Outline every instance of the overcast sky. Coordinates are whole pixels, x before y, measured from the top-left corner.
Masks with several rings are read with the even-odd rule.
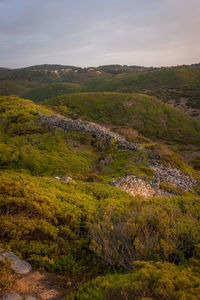
[[[106,64],[122,64],[152,66],[187,64],[200,62],[200,0],[0,0],[0,66],[9,67],[20,67],[46,63],[82,66],[96,66]]]

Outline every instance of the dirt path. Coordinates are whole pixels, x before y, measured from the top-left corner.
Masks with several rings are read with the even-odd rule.
[[[60,276],[53,274],[40,271],[33,271],[33,272],[16,280],[12,287],[12,291],[18,292],[22,297],[34,297],[38,300],[57,300],[62,299],[63,296],[70,293],[75,287],[75,283],[70,281],[72,280],[66,276]]]

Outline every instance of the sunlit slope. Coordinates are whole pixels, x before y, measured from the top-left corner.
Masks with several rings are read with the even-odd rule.
[[[122,126],[127,126],[137,130],[145,136],[151,138],[162,139],[173,143],[192,144],[198,146],[200,145],[200,122],[178,110],[168,105],[163,103],[155,98],[140,94],[100,93],[76,93],[64,95],[44,101],[43,104],[54,109],[60,113],[73,118],[82,118],[82,119],[111,125]]]

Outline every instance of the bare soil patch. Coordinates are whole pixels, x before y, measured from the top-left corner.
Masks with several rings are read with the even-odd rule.
[[[26,276],[21,277],[16,280],[12,287],[12,291],[14,290],[19,293],[23,297],[34,297],[38,300],[57,300],[62,299],[63,296],[70,293],[75,287],[75,283],[70,281],[72,280],[66,276],[60,276],[53,274],[45,272],[39,271],[34,271]]]

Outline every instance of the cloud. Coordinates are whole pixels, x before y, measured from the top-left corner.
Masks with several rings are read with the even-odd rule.
[[[154,65],[167,65],[198,62],[200,50],[199,30],[200,26],[200,0],[107,0],[56,0],[47,0],[43,1],[35,0],[0,0],[0,54],[2,66],[17,67],[35,64],[52,63],[83,65],[97,65],[111,63]]]

